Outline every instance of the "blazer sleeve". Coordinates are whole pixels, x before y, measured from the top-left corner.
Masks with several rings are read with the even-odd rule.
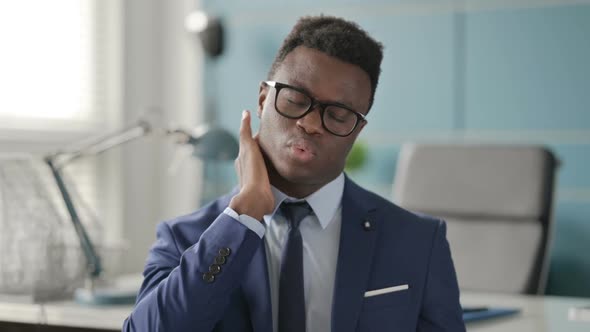
[[[228,305],[231,293],[237,288],[254,254],[262,242],[261,237],[223,212],[202,234],[197,243],[182,252],[178,248],[172,231],[168,223],[160,223],[157,228],[157,240],[150,250],[144,272],[144,280],[134,309],[123,325],[124,332],[186,331],[211,331],[222,316],[224,310]],[[221,266],[221,271],[215,275],[213,280],[204,276],[214,262]]]
[[[434,237],[430,255],[428,271],[423,302],[417,328],[417,332],[436,332],[440,331],[457,332],[465,331],[465,326],[462,317],[462,310],[459,299],[459,289],[456,274],[451,256],[450,248],[446,236],[446,225],[444,221],[439,221]]]

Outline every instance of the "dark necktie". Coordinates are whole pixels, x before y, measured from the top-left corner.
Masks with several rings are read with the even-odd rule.
[[[283,202],[281,206],[281,212],[285,217],[289,224],[286,242],[282,252],[279,286],[279,295],[278,320],[279,332],[304,332],[306,325],[304,293],[303,258],[303,254],[302,239],[299,227],[302,220],[313,212],[306,201],[293,203]]]

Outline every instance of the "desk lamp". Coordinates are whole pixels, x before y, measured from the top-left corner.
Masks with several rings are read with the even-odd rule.
[[[75,294],[75,301],[90,304],[132,304],[135,300],[137,290],[124,291],[113,288],[100,287],[97,283],[103,271],[100,257],[85,228],[81,222],[77,211],[62,176],[61,171],[64,167],[73,161],[85,156],[96,155],[115,147],[153,133],[158,133],[174,137],[177,144],[189,145],[193,147],[193,156],[205,160],[231,160],[236,158],[238,153],[238,144],[235,138],[227,131],[218,127],[202,126],[191,132],[180,129],[166,129],[154,128],[147,120],[140,120],[134,125],[88,143],[81,147],[68,151],[59,151],[44,158],[59,189],[77,236],[83,253],[86,260],[87,282],[86,288],[77,290]]]

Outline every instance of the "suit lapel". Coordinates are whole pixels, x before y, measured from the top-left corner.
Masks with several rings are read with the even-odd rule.
[[[369,276],[378,226],[378,220],[374,219],[375,208],[369,205],[366,201],[367,193],[347,178],[346,179],[342,202],[342,222],[336,275],[332,309],[332,331],[344,332],[354,331],[359,317]],[[363,226],[367,220],[370,224],[370,230]]]
[[[271,302],[265,246],[263,240],[251,262],[242,285],[242,289],[248,305],[252,326],[252,330],[258,332],[272,332],[272,313]]]

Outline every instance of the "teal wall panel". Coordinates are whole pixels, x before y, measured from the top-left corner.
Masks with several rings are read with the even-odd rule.
[[[561,161],[558,179],[558,185],[562,188],[590,188],[590,144],[549,144],[552,150]]]
[[[361,16],[355,20],[385,46],[382,71],[373,109],[369,114],[369,125],[366,129],[372,132],[398,130],[406,128],[442,129],[449,130],[453,125],[453,51],[450,46],[453,42],[453,23],[451,14],[432,14],[430,15],[405,15],[405,16],[369,18]]]
[[[469,13],[466,20],[466,123],[469,128],[490,129],[588,129],[590,122],[590,66],[586,65],[590,56],[590,5],[570,6]]]

